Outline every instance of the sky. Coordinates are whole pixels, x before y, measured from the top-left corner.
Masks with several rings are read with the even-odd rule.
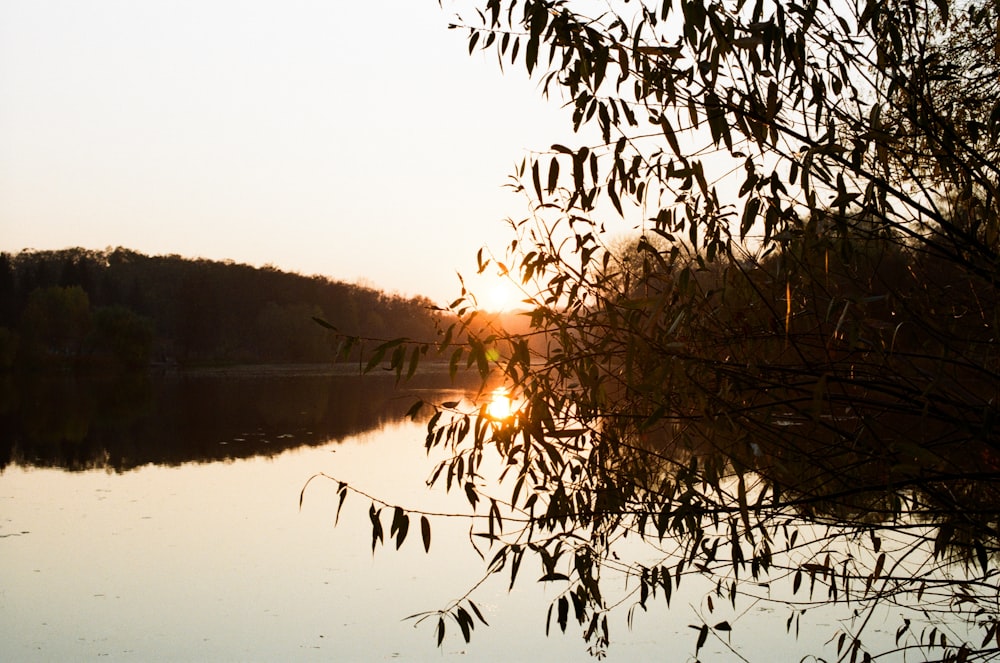
[[[573,142],[566,110],[545,99],[519,66],[502,73],[491,50],[469,56],[465,32],[446,29],[459,7],[430,0],[339,2],[332,0],[0,0],[0,250],[127,247],[141,252],[234,261],[367,283],[394,293],[428,296],[443,304],[459,295],[457,273],[474,274],[476,250],[484,245],[501,252],[512,237],[503,219],[526,215],[525,201],[502,186],[528,150],[545,150],[554,142]]]

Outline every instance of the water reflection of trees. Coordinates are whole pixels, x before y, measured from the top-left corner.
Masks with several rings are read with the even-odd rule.
[[[821,654],[816,641],[831,644],[839,660],[858,661],[907,653],[944,661],[985,660],[997,654],[997,564],[1000,554],[996,507],[1000,499],[992,456],[967,444],[933,444],[925,457],[911,459],[860,447],[833,450],[802,421],[781,445],[768,450],[737,435],[694,436],[688,424],[642,427],[643,418],[582,415],[577,411],[563,418],[527,411],[547,404],[529,401],[518,418],[486,425],[468,424],[469,412],[442,417],[429,431],[428,444],[440,429],[448,442],[470,437],[435,475],[461,483],[485,473],[494,451],[509,469],[507,482],[498,489],[476,486],[474,500],[490,504],[472,533],[488,546],[489,573],[508,575],[512,586],[524,567],[559,589],[548,614],[547,627],[564,629],[575,620],[597,654],[608,644],[608,615],[617,608],[627,609],[630,622],[658,601],[676,606],[681,585],[710,587],[695,598],[697,653],[711,636],[739,657],[740,640],[755,635],[738,624],[752,608],[785,613],[785,628],[794,636],[822,625],[822,636],[809,635],[808,654]],[[458,610],[471,603],[470,594],[439,613],[462,622]]]
[[[450,388],[447,376],[420,375],[403,390],[396,390],[394,375],[287,374],[289,369],[270,374],[258,369],[191,372],[159,376],[135,375],[101,378],[74,378],[43,376],[3,376],[0,380],[0,469],[11,464],[77,470],[101,468],[120,472],[146,464],[175,465],[190,462],[208,462],[275,454],[303,445],[317,445],[369,431],[405,417],[417,393],[431,392],[438,399]]]

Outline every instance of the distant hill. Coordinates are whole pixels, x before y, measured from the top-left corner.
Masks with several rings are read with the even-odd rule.
[[[74,248],[57,251],[30,251],[0,254],[0,368],[22,367],[139,368],[154,363],[180,364],[313,362],[330,361],[336,356],[337,335],[313,322],[313,317],[321,317],[346,335],[380,339],[403,337],[434,340],[438,315],[429,299],[394,296],[366,286],[235,263],[170,256],[149,256],[123,248],[101,251]]]

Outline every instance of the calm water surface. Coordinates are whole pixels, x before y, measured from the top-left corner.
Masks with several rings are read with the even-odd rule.
[[[299,492],[310,476],[322,471],[390,502],[437,511],[468,512],[463,496],[429,493],[423,484],[435,463],[423,450],[423,424],[401,418],[416,394],[398,395],[390,379],[319,375],[217,372],[158,378],[129,385],[56,381],[4,388],[2,470],[0,474],[0,660],[340,660],[347,661],[460,659],[473,661],[590,660],[577,628],[545,637],[545,614],[557,590],[537,585],[531,568],[509,593],[506,578],[491,579],[473,595],[491,625],[477,628],[467,645],[454,625],[439,650],[433,642],[433,620],[416,627],[405,616],[446,606],[480,579],[484,564],[470,547],[467,520],[435,519],[430,555],[424,553],[416,527],[400,551],[380,547],[373,556],[367,500],[349,495],[337,527],[333,526],[337,495],[335,482],[312,481],[299,508]],[[648,612],[637,611],[630,632],[624,608],[614,615],[609,661],[692,660],[695,616],[707,589],[691,582],[669,612],[656,603]],[[798,641],[785,635],[786,611],[738,604],[741,654],[750,660],[798,660],[818,639],[804,635]],[[739,660],[724,644],[710,640],[700,660]],[[835,617],[818,613],[809,615],[823,641],[835,630]],[[449,396],[431,380],[415,384],[416,392],[431,399]]]

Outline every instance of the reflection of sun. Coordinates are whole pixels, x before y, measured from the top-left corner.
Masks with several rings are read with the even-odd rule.
[[[491,395],[490,400],[486,408],[486,412],[489,417],[495,420],[502,421],[510,418],[515,414],[516,410],[508,390],[504,388],[498,388],[493,391]]]

